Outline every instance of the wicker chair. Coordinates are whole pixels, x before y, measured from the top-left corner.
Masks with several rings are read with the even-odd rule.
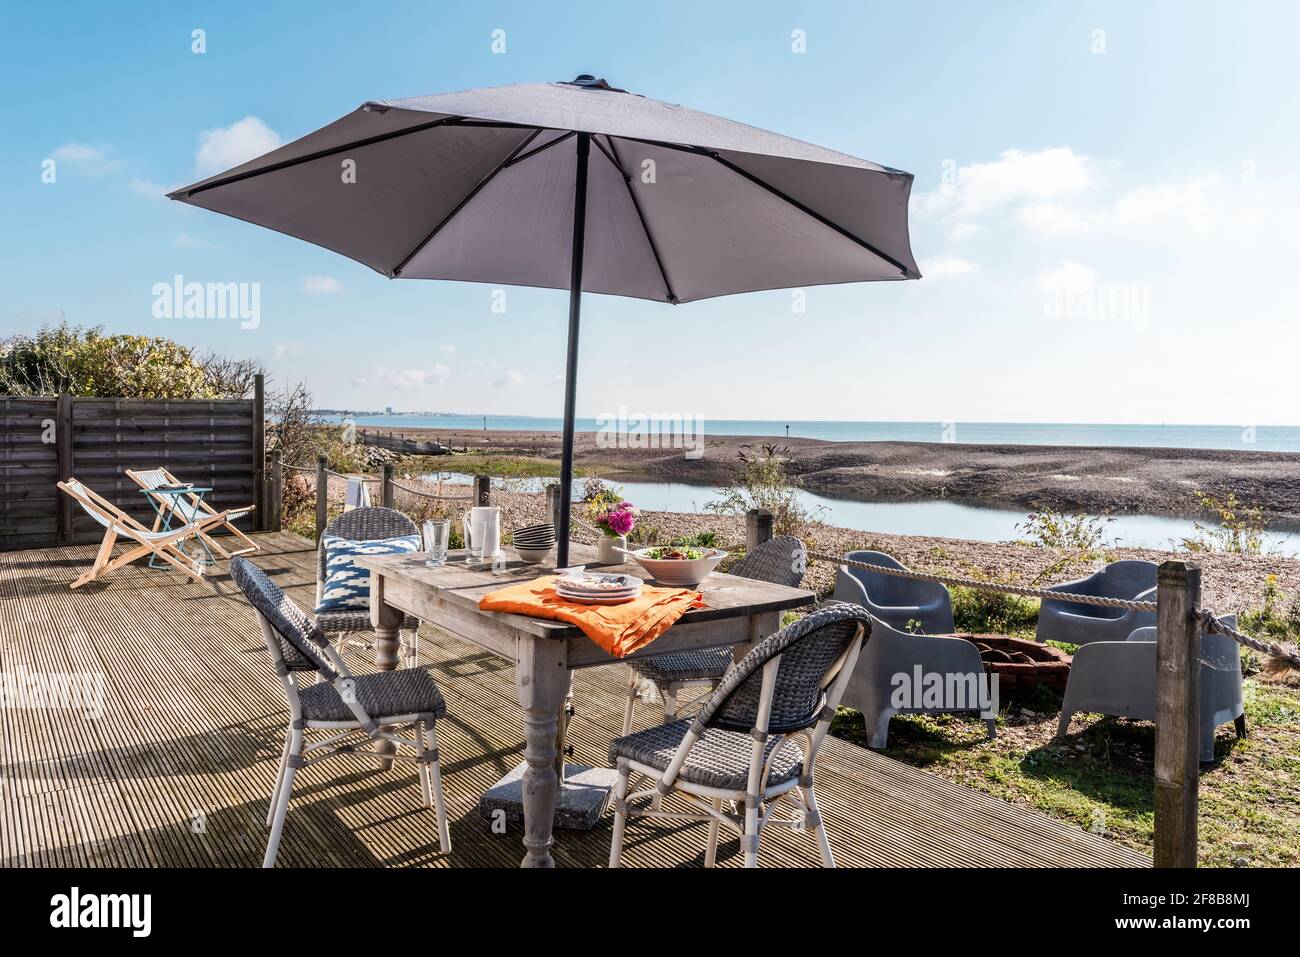
[[[451,853],[450,836],[443,794],[435,724],[446,712],[445,702],[431,675],[421,668],[354,676],[315,620],[306,615],[266,574],[246,558],[231,559],[231,576],[257,612],[265,643],[288,700],[290,722],[266,821],[271,830],[263,862],[265,868],[275,863],[296,770],[340,754],[353,754],[379,761],[412,760],[417,763],[424,807],[435,807],[441,853]],[[398,744],[397,753],[381,753],[363,746],[368,742]],[[300,689],[297,674],[313,671],[321,680]],[[322,740],[307,744],[303,733],[314,728],[327,732]],[[410,724],[415,734],[410,738],[391,729]],[[402,753],[401,747],[411,748],[415,754]]]
[[[322,538],[326,535],[354,541],[371,541],[419,534],[419,529],[411,519],[397,510],[378,506],[357,508],[343,513],[325,528],[318,550],[317,603],[321,600],[326,574],[326,552]],[[315,619],[324,632],[342,637],[373,630],[369,609],[320,613]],[[410,631],[409,639],[400,636],[408,666],[414,666],[418,661],[420,620],[408,615],[404,620],[400,629]],[[371,642],[347,639],[352,643],[368,648],[373,647]]]
[[[613,740],[609,755],[618,768],[610,867],[619,866],[630,802],[649,797],[653,803],[635,814],[657,819],[709,821],[705,867],[715,865],[720,825],[739,831],[746,867],[756,867],[762,828],[775,824],[815,830],[824,867],[834,867],[834,859],[817,806],[813,773],[817,753],[871,627],[870,614],[861,606],[838,604],[812,613],[762,641],[731,669],[691,722],[681,719]],[[654,799],[675,793],[689,805],[690,811],[673,811],[654,806]],[[628,794],[632,773],[657,779],[655,785]],[[783,799],[794,808],[793,817],[778,819],[773,814]],[[722,810],[728,800],[743,806],[743,817]]]
[[[685,687],[693,685],[707,685],[714,690],[732,663],[731,648],[719,648],[666,654],[631,661],[622,734],[627,735],[631,732],[636,703],[644,679],[654,684],[664,703],[664,723],[672,720],[678,715],[678,693]],[[732,575],[797,587],[802,579],[804,544],[793,536],[778,536],[753,548],[728,571]]]

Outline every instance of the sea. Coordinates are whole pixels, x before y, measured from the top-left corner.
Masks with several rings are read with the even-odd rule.
[[[700,424],[705,435],[808,438],[835,441],[951,442],[963,444],[1053,446],[1140,447],[1300,452],[1300,426],[1149,424],[965,422],[810,421],[806,420],[702,420]],[[351,415],[357,427],[468,429],[559,432],[563,426],[559,417],[439,414]],[[575,425],[579,432],[596,432],[606,425],[605,419],[578,418]],[[345,419],[345,413],[330,413],[324,417],[336,422]]]

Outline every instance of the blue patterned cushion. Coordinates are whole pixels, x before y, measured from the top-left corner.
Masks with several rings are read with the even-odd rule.
[[[365,611],[369,609],[370,571],[355,565],[352,558],[359,556],[418,552],[420,547],[419,535],[412,535],[380,540],[358,542],[332,536],[324,536],[321,542],[326,552],[326,577],[319,602],[315,610],[317,614],[341,611]]]

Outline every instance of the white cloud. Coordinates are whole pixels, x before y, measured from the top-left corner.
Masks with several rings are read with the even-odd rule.
[[[923,213],[947,217],[967,229],[971,218],[997,208],[1026,201],[1045,200],[1084,190],[1093,183],[1093,162],[1089,157],[1075,153],[1070,147],[1056,147],[1035,151],[1012,149],[1003,151],[997,160],[956,167],[938,189],[918,196],[917,209]]]
[[[923,276],[928,279],[938,279],[949,278],[969,274],[977,270],[979,266],[968,260],[953,256],[939,256],[922,260],[919,264],[920,270]]]
[[[74,142],[70,142],[56,148],[51,154],[54,159],[69,163],[99,163],[107,160],[107,153],[105,149]]]
[[[302,350],[298,344],[279,344],[274,346],[271,352],[271,358],[275,360],[281,360],[288,357],[300,354]]]
[[[173,240],[172,245],[177,248],[187,249],[208,248],[212,248],[213,244],[201,237],[183,232],[176,235]]]
[[[516,371],[512,370],[507,370],[504,375],[493,382],[493,386],[498,388],[510,386],[516,386],[523,383],[524,377]]]
[[[165,199],[167,193],[173,190],[176,186],[168,187],[150,180],[140,179],[132,179],[128,185],[131,190],[144,197],[154,199]]]
[[[248,116],[224,128],[203,131],[200,135],[200,144],[195,163],[197,173],[206,177],[239,165],[255,157],[270,151],[281,145],[281,138],[261,120],[254,116]]]
[[[1037,277],[1037,283],[1045,296],[1060,295],[1071,296],[1088,289],[1094,288],[1097,282],[1097,273],[1090,268],[1074,261],[1065,261],[1056,268]]]
[[[1234,203],[1233,199],[1219,196],[1220,179],[1216,176],[1205,176],[1193,180],[1137,187],[1129,191],[1109,206],[1087,207],[1057,203],[1039,203],[1026,206],[1019,211],[1020,222],[1033,232],[1050,235],[1069,234],[1101,229],[1123,230],[1135,228],[1145,230],[1154,225],[1167,225],[1187,228],[1199,232],[1207,232],[1216,218],[1215,207]]]
[[[443,384],[452,372],[446,365],[435,364],[432,369],[404,369],[398,370],[377,366],[368,373],[352,379],[352,386],[393,389],[406,391],[428,389]]]
[[[445,344],[439,347],[439,351],[443,354],[455,354],[457,350],[456,346],[451,344]]]
[[[966,221],[953,222],[948,228],[947,233],[950,239],[956,241],[960,241],[968,239],[982,231],[982,227],[974,223]]]
[[[328,276],[310,276],[303,279],[302,288],[304,292],[311,295],[334,294],[344,292],[344,285],[338,279]]]

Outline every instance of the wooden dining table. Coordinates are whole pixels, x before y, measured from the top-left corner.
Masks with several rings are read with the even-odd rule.
[[[355,562],[371,572],[371,616],[376,635],[376,665],[383,670],[394,670],[399,664],[399,628],[407,614],[432,624],[514,663],[516,691],[523,716],[524,751],[523,800],[525,867],[553,867],[552,847],[556,799],[563,775],[563,740],[568,719],[564,713],[574,670],[670,652],[729,647],[738,661],[756,642],[778,630],[783,611],[813,604],[815,595],[805,590],[714,572],[697,586],[705,605],[688,611],[658,639],[624,659],[613,658],[575,626],[553,620],[479,610],[481,596],[510,584],[554,573],[552,566],[525,563],[507,546],[502,562],[467,564],[464,552],[452,551],[443,566],[427,567],[423,553],[356,557]],[[632,564],[596,565],[596,548],[573,543],[569,562],[604,572],[645,575],[644,569]]]

